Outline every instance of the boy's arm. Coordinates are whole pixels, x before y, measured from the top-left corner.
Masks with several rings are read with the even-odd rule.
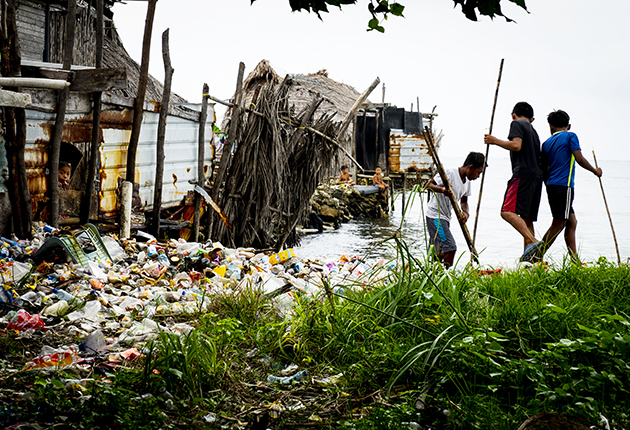
[[[448,191],[445,187],[441,186],[438,186],[434,180],[432,180],[427,187],[437,193],[441,193],[447,196],[448,196],[452,195],[452,191],[449,189]]]
[[[580,149],[577,150],[573,151],[573,154],[576,161],[580,166],[596,175],[596,176],[601,177],[603,173],[602,169],[593,167],[589,162],[583,155]]]
[[[508,150],[517,152],[520,151],[522,144],[522,139],[514,136],[513,140],[503,140],[499,139],[494,136],[485,133],[484,138],[484,142],[487,144],[493,144],[501,147]]]
[[[469,209],[468,200],[467,196],[463,196],[460,201],[461,203],[461,215],[460,222],[466,223],[469,217]]]

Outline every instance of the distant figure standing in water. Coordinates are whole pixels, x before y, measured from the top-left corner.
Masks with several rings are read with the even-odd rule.
[[[536,241],[533,224],[537,219],[542,189],[543,173],[540,163],[540,141],[537,133],[531,124],[534,120],[533,108],[526,102],[520,102],[515,105],[511,114],[512,120],[507,141],[485,133],[484,139],[485,143],[499,146],[510,151],[510,156],[512,168],[512,177],[508,182],[507,188],[501,210],[501,217],[520,233],[524,240],[524,251],[519,261],[531,261],[542,246],[543,241]]]
[[[428,188],[432,190],[430,194],[426,219],[426,223],[430,238],[430,243],[434,246],[437,259],[444,264],[447,268],[453,265],[457,248],[455,240],[450,230],[450,222],[452,207],[449,196],[453,195],[456,201],[460,201],[462,213],[461,223],[467,222],[469,215],[468,197],[471,193],[471,181],[476,179],[482,174],[485,158],[483,154],[476,152],[470,152],[461,167],[445,170],[451,190],[447,190],[439,176],[430,182]]]
[[[572,205],[574,193],[575,163],[599,177],[603,174],[602,169],[593,167],[582,154],[577,135],[570,131],[570,116],[564,111],[558,110],[550,113],[547,118],[552,136],[545,141],[542,146],[542,157],[543,167],[548,173],[545,181],[548,200],[553,218],[551,225],[543,237],[544,244],[536,255],[535,259],[541,259],[546,251],[554,242],[557,236],[564,230],[565,241],[570,257],[574,263],[581,264],[577,252],[575,236],[577,224],[577,220]]]

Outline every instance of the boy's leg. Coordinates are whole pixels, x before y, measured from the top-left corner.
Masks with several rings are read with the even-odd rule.
[[[544,245],[541,249],[537,255],[538,258],[542,258],[545,252],[550,248],[561,231],[565,228],[566,220],[562,219],[553,218],[551,225],[545,234],[542,239]],[[565,233],[565,239],[566,237],[566,231]]]
[[[456,251],[451,251],[446,253],[445,253],[443,257],[443,263],[446,268],[453,266],[455,254],[456,254]]]
[[[533,224],[530,219],[528,223],[527,221],[515,213],[507,211],[501,211],[501,217],[506,221],[521,234],[524,240],[524,248],[531,244],[536,243],[537,241],[533,233]]]
[[[573,262],[579,264],[580,262],[577,252],[575,235],[577,226],[577,220],[575,215],[576,214],[572,212],[566,226],[565,233],[564,232],[566,246]]]
[[[541,184],[537,181],[513,177],[508,183],[502,207],[501,216],[505,220],[520,233],[524,241],[524,249],[528,246],[537,242],[534,234],[533,221],[536,219],[540,200]]]

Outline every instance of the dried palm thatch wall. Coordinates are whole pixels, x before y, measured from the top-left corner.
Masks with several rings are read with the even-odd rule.
[[[288,106],[293,106],[296,112],[300,112],[305,109],[312,99],[314,94],[320,94],[323,99],[314,116],[327,115],[334,122],[341,123],[361,94],[352,87],[329,78],[326,70],[321,70],[316,73],[310,74],[294,74],[286,75],[293,81],[287,93],[288,101]],[[274,70],[267,60],[261,60],[255,68],[248,76],[243,85],[244,98],[246,107],[251,106],[252,100],[256,99],[261,87],[268,82],[279,83],[282,79]],[[340,156],[332,158],[330,164],[322,167],[326,172],[330,171],[335,176],[338,172],[340,164],[353,165],[342,153]],[[354,152],[353,141],[352,137],[354,132],[352,123],[345,132],[341,143],[346,151],[351,154]],[[227,110],[222,125],[222,130],[226,130],[231,114],[231,110]]]
[[[331,142],[316,134],[292,125],[301,121],[308,112],[304,108],[296,114],[289,95],[295,83],[290,77],[280,81],[277,75],[270,75],[268,80],[248,80],[247,84],[252,90],[242,104],[255,110],[257,114],[238,109],[243,114],[229,120],[238,122],[237,148],[234,153],[229,172],[219,203],[231,224],[230,230],[215,216],[211,238],[235,246],[253,246],[258,248],[279,247],[285,244],[292,247],[299,240],[294,227],[303,212],[323,173],[323,167],[329,165],[338,150]],[[338,128],[330,115],[316,111],[307,125],[326,135],[334,136]],[[316,93],[310,97],[314,107],[321,98]]]

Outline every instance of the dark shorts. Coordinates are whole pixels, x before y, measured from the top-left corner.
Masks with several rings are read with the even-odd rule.
[[[508,182],[508,185],[501,210],[515,213],[521,217],[536,222],[540,203],[542,188],[542,181],[533,179],[512,177]]]
[[[451,252],[457,250],[456,242],[450,230],[450,222],[442,219],[435,219],[426,217],[426,223],[429,234],[429,241],[434,246],[436,251],[438,254]]]
[[[548,199],[552,215],[554,219],[564,220],[568,220],[573,212],[572,204],[574,197],[574,189],[570,187],[557,185],[547,185],[546,189],[547,191]]]

